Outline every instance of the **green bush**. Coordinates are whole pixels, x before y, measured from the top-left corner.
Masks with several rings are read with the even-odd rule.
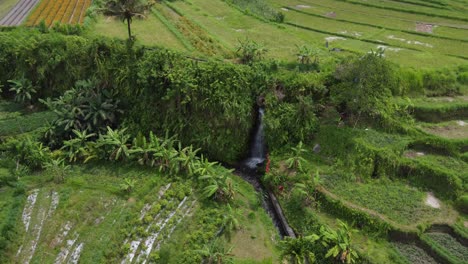
[[[439,96],[446,95],[451,96],[459,94],[460,90],[457,84],[457,77],[455,72],[447,70],[442,71],[435,71],[425,72],[423,76],[423,83],[429,96]]]
[[[424,89],[423,78],[422,74],[418,71],[410,68],[411,69],[402,69],[400,70],[399,81],[399,89],[393,90],[393,95],[398,95],[402,96],[407,95],[423,95],[424,93]]]
[[[392,91],[397,90],[398,84],[397,72],[394,65],[385,60],[383,56],[383,50],[377,52],[369,53],[360,58],[352,58],[345,61],[336,68],[334,75],[334,85],[330,88],[331,98],[335,105],[339,106],[337,109],[345,114],[345,121],[352,125],[363,124],[369,124],[378,127],[390,128],[396,118],[400,123],[404,120],[395,117],[401,114],[391,101]]]
[[[274,8],[269,5],[267,1],[263,0],[223,0],[230,4],[234,5],[247,14],[253,14],[263,19],[281,23],[283,22],[285,17],[283,13],[275,10]]]
[[[461,196],[460,196],[456,202],[457,207],[463,212],[466,213],[468,213],[468,195],[466,194]]]

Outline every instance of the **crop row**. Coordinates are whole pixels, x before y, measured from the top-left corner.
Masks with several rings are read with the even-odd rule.
[[[39,18],[44,15],[42,14],[46,12],[47,12],[47,6],[50,4],[51,0],[43,0],[40,4],[28,18],[27,22],[26,20],[26,25],[28,26],[32,26],[37,24],[40,22]]]
[[[91,0],[59,0],[55,1],[49,0],[44,0],[35,10],[28,19],[26,25],[31,26],[37,25],[44,19],[46,26],[51,26],[55,22],[68,23],[75,24],[83,22],[87,7],[91,4]]]

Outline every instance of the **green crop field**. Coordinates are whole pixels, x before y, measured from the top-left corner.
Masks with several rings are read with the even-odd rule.
[[[165,45],[179,50],[180,44],[175,44],[173,39],[175,35],[167,36],[168,30],[179,31],[178,42],[183,42],[182,38],[189,42],[190,38],[178,24],[174,16],[183,16],[196,25],[205,34],[213,39],[205,45],[213,45],[213,41],[229,50],[230,55],[236,50],[239,40],[249,38],[265,45],[269,51],[266,57],[277,58],[294,62],[297,45],[309,44],[320,47],[322,51],[321,57],[326,58],[332,55],[324,49],[327,41],[330,48],[339,48],[347,51],[363,53],[385,47],[387,57],[396,62],[406,66],[431,68],[443,65],[451,66],[464,64],[468,58],[468,21],[456,20],[463,17],[463,11],[441,11],[435,7],[424,7],[424,14],[414,13],[406,7],[406,3],[392,2],[388,4],[371,4],[363,6],[351,1],[270,1],[273,8],[285,14],[285,22],[280,24],[266,21],[243,12],[224,1],[212,1],[190,0],[158,4],[154,8],[161,11],[159,15],[165,17],[169,21],[162,26],[160,22],[154,19],[155,14],[149,14],[145,21],[135,21],[136,35],[144,44]],[[124,38],[125,28],[106,30],[110,23],[108,18],[98,18],[95,32],[108,36]],[[151,32],[153,28],[157,30],[158,39]],[[384,10],[390,5],[395,5],[394,9]],[[195,49],[203,54],[203,49],[199,47]],[[225,53],[218,55],[231,57]],[[460,5],[455,3],[455,9]],[[430,16],[432,13],[439,16]]]

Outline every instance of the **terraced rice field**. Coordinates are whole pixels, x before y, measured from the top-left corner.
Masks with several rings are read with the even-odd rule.
[[[352,0],[331,1],[327,0],[270,0],[266,1],[272,8],[281,12],[285,15],[284,23],[279,24],[256,18],[221,0],[209,1],[197,0],[157,3],[153,13],[165,20],[164,30],[174,33],[172,38],[153,38],[149,40],[147,35],[155,34],[141,32],[138,37],[144,44],[170,46],[176,48],[186,41],[198,52],[206,54],[206,47],[222,46],[224,51],[217,55],[230,57],[235,50],[240,39],[249,38],[263,45],[269,50],[265,57],[291,61],[296,61],[297,45],[309,44],[319,48],[321,62],[333,56],[344,56],[348,53],[363,53],[380,48],[386,49],[385,55],[388,59],[404,66],[430,68],[445,65],[452,66],[466,64],[468,57],[468,19],[465,19],[467,6],[458,1],[434,1],[428,2],[416,0],[394,1],[373,1],[367,2]],[[109,31],[109,18],[101,17],[96,24],[96,34],[125,38],[126,28],[122,25]],[[146,29],[161,28],[161,23],[155,19],[148,19],[137,22]],[[195,25],[203,31],[203,38],[195,38],[186,32],[187,25]],[[171,44],[179,41],[177,47]],[[174,19],[174,12],[179,18]],[[278,41],[280,38],[288,41]]]
[[[16,26],[21,24],[25,19],[31,11],[37,4],[40,0],[20,0],[0,21],[0,26]]]
[[[434,233],[427,233],[426,236],[430,238],[434,242],[435,242],[440,249],[445,252],[454,258],[460,263],[468,263],[468,248],[463,245],[448,233],[432,232]]]
[[[421,248],[413,244],[394,243],[395,248],[405,257],[407,258],[410,263],[417,264],[438,264],[438,262],[434,259]]]
[[[38,24],[43,20],[47,26],[52,26],[56,22],[67,24],[81,24],[83,23],[87,8],[91,5],[92,0],[56,0],[58,1],[50,0],[43,0],[40,4],[34,11],[28,19],[25,25],[33,26]]]

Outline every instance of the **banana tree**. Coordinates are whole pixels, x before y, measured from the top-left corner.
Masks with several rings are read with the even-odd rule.
[[[80,159],[88,160],[92,155],[89,150],[88,146],[88,141],[96,135],[93,133],[88,134],[86,130],[82,131],[76,130],[72,130],[74,137],[71,139],[63,142],[63,146],[61,149],[66,151],[70,162],[75,162]]]
[[[338,221],[340,228],[336,231],[329,228],[321,227],[320,231],[322,244],[328,247],[327,255],[326,253],[325,258],[332,258],[342,263],[356,263],[358,256],[356,252],[351,246],[351,240],[352,234],[356,231],[350,228],[349,228],[347,224],[339,220]]]
[[[303,146],[303,144],[301,140],[296,147],[291,147],[292,152],[292,156],[288,159],[286,161],[288,165],[288,168],[293,168],[299,170],[301,173],[303,170],[303,164],[307,162],[303,157],[303,155],[308,152],[307,151]]]
[[[110,153],[109,158],[111,160],[116,160],[128,158],[130,154],[129,149],[130,144],[128,144],[129,138],[130,140],[130,135],[126,134],[126,128],[119,130],[118,129],[114,130],[107,126],[107,133],[103,135],[102,133],[97,141],[97,145],[105,148],[109,148]]]

